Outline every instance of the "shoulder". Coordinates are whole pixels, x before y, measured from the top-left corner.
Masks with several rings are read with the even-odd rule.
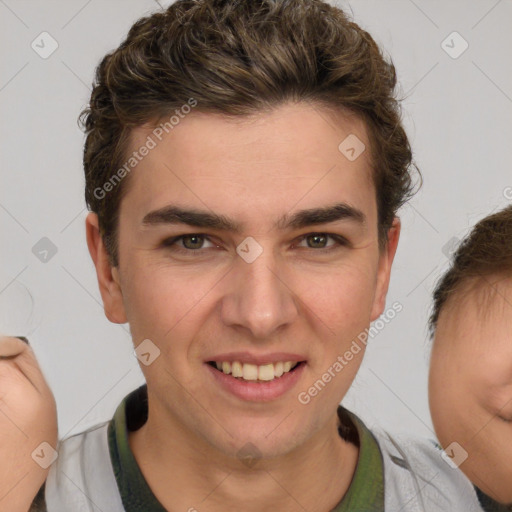
[[[101,508],[101,504],[107,507],[99,509],[112,511],[123,510],[119,508],[120,502],[117,491],[117,485],[111,462],[108,444],[108,427],[111,422],[107,421],[89,428],[82,432],[68,437],[59,441],[57,448],[58,458],[51,467],[46,483],[45,495],[47,506],[49,512],[58,512],[66,510],[89,510],[91,501]]]
[[[108,429],[109,421],[107,421],[91,427],[79,433],[70,436],[59,441],[57,447],[58,457],[50,472],[55,475],[60,471],[74,469],[73,473],[76,472],[75,464],[79,462],[83,463],[90,460],[94,460],[99,462],[108,455]]]
[[[482,510],[473,486],[464,474],[458,469],[434,440],[402,435],[392,435],[377,428],[372,431],[380,447],[384,463],[386,506],[386,510],[397,510],[407,504],[407,511],[442,511],[481,512]]]

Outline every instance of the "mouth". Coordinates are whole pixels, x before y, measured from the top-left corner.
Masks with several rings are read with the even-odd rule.
[[[229,395],[245,402],[268,402],[289,396],[293,389],[298,386],[308,362],[304,360],[286,361],[277,361],[269,364],[268,359],[261,361],[266,364],[243,363],[235,358],[231,361],[206,361],[204,365],[213,379],[213,385]]]
[[[306,361],[278,361],[274,363],[259,365],[237,361],[230,362],[226,361],[208,361],[207,364],[224,375],[228,375],[237,380],[244,382],[256,383],[261,384],[277,381],[290,374],[297,371],[306,364]]]

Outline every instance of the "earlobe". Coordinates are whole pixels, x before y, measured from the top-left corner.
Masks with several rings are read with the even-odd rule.
[[[400,234],[401,226],[400,219],[396,216],[388,231],[387,238],[387,244],[385,248],[381,250],[379,258],[379,267],[378,269],[376,291],[371,316],[371,321],[376,320],[384,311],[390,279],[392,265],[396,252]]]
[[[118,269],[110,266],[108,255],[104,245],[100,234],[97,214],[90,212],[86,218],[86,236],[88,248],[92,259],[95,266],[98,283],[104,307],[105,314],[110,321],[114,323],[127,323]]]

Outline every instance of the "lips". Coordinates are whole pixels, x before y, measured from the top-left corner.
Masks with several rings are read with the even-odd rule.
[[[294,387],[300,378],[307,364],[307,357],[302,354],[287,352],[258,353],[245,351],[215,354],[203,362],[216,382],[225,390],[243,400],[256,401],[266,401],[276,399]]]
[[[307,366],[305,361],[293,364],[296,365],[288,371],[284,372],[279,378],[275,374],[271,377],[268,373],[264,379],[255,379],[255,374],[249,375],[247,380],[243,377],[236,377],[217,368],[214,362],[205,363],[205,367],[218,385],[232,396],[245,401],[269,401],[277,399],[289,392],[296,386]],[[254,366],[254,368],[260,368],[267,365],[258,366],[249,364],[242,366]]]

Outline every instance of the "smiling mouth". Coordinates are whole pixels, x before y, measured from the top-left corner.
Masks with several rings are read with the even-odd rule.
[[[294,372],[302,365],[306,364],[306,361],[294,362],[289,361],[272,363],[263,365],[258,365],[246,363],[242,363],[237,361],[231,362],[222,362],[208,361],[207,363],[218,371],[241,381],[245,381],[255,383],[265,383],[277,380],[288,373]]]

